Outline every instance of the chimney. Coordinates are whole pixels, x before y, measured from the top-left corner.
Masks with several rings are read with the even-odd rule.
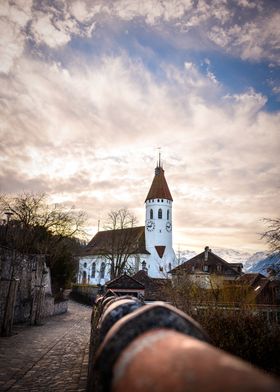
[[[277,275],[276,270],[274,268],[270,267],[268,267],[266,271],[267,271],[268,275],[268,279],[271,280],[271,281],[276,279]]]
[[[204,256],[204,260],[207,261],[208,261],[208,258],[209,246],[206,246],[205,249]]]
[[[146,266],[146,262],[144,261],[142,261],[141,265],[142,263],[142,269],[148,276],[148,270]]]

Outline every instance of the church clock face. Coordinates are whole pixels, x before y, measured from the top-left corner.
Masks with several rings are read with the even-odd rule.
[[[172,226],[171,222],[168,221],[166,224],[166,230],[169,232],[171,232],[172,228]]]
[[[146,226],[148,231],[153,231],[155,228],[155,223],[153,221],[149,220],[148,219]]]

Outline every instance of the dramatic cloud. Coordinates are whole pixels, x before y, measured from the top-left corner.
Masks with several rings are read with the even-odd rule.
[[[211,242],[215,246],[239,247],[256,249],[261,247],[257,233],[262,230],[261,217],[275,217],[279,208],[279,111],[267,112],[266,107],[268,98],[265,92],[246,84],[241,89],[229,90],[212,64],[209,53],[204,54],[201,64],[184,49],[184,39],[192,40],[211,50],[218,50],[226,56],[228,52],[245,60],[270,60],[270,71],[276,69],[279,17],[271,1],[265,9],[262,1],[257,2],[241,0],[232,5],[225,1],[146,1],[139,2],[124,0],[96,2],[87,1],[27,2],[14,1],[0,4],[1,57],[0,72],[0,130],[1,134],[0,157],[1,165],[0,176],[1,192],[46,191],[53,202],[59,202],[85,209],[89,217],[89,230],[93,235],[98,220],[104,221],[109,209],[125,207],[133,210],[142,225],[144,217],[144,200],[152,180],[157,146],[162,148],[166,174],[174,200],[174,238],[176,246],[200,248]],[[277,94],[278,82],[272,76],[267,83],[273,93]],[[170,50],[180,51],[180,61],[173,61],[166,54]],[[142,31],[156,41],[139,44]],[[155,39],[161,36],[160,45]]]
[[[36,45],[46,45],[50,48],[57,48],[67,45],[74,37],[91,37],[96,26],[108,23],[113,24],[118,20],[127,23],[141,19],[156,32],[172,27],[173,34],[177,35],[178,41],[184,43],[180,35],[188,42],[190,32],[192,39],[195,35],[201,39],[195,41],[197,45],[207,45],[211,43],[243,59],[257,60],[264,59],[279,63],[279,37],[280,15],[277,5],[270,1],[239,1],[235,4],[221,0],[201,0],[196,3],[189,0],[145,0],[141,2],[127,0],[103,1],[94,2],[78,0],[54,2],[28,1],[17,0],[13,2],[6,0],[0,4],[0,30],[2,39],[0,50],[1,59],[3,59],[0,71],[8,73],[15,61],[23,52],[24,47],[28,42],[32,42]]]

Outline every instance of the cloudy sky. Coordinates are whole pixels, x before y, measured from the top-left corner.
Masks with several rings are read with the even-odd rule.
[[[136,213],[140,224],[144,224],[144,201],[153,177],[158,147],[161,147],[166,177],[174,200],[174,248],[201,250],[205,245],[256,250],[265,248],[258,235],[264,228],[261,218],[279,216],[280,106],[279,50],[280,8],[276,0],[67,0],[0,0],[0,160],[0,186],[3,193],[18,193],[23,191],[46,192],[52,202],[61,202],[86,211],[89,217],[88,232],[95,234],[98,220],[104,221],[109,210],[126,207]]]

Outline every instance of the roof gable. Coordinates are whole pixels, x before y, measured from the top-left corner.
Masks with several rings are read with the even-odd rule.
[[[232,268],[231,264],[209,250],[207,253],[207,258],[206,255],[206,251],[203,252],[195,256],[189,260],[176,267],[170,271],[169,272],[169,273],[174,274],[185,271],[186,272],[191,272],[192,268],[192,266],[196,266],[199,267],[204,265],[213,266],[220,265],[224,267],[224,273],[236,276],[240,274],[233,268]]]
[[[139,289],[143,290],[144,289],[144,285],[136,280],[136,279],[126,274],[124,274],[106,283],[107,288],[112,290],[117,289]]]
[[[143,284],[145,289],[145,300],[167,300],[168,292],[169,291],[165,289],[168,289],[171,284],[171,280],[167,279],[157,278],[153,278],[149,277],[145,271],[141,270],[136,273],[133,277],[134,278]]]

